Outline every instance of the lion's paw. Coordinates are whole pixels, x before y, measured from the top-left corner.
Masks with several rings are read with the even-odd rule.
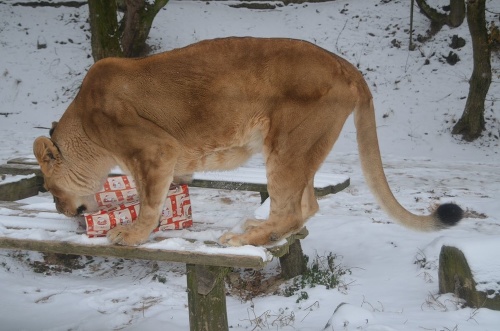
[[[233,246],[237,247],[238,246],[242,246],[247,244],[243,239],[243,235],[230,232],[226,232],[226,233],[222,235],[219,239],[219,243],[226,246]]]
[[[139,232],[131,226],[116,226],[116,227],[108,231],[107,236],[109,241],[114,244],[120,245],[131,246],[135,246],[139,245],[143,243],[148,239],[149,235],[144,235]]]

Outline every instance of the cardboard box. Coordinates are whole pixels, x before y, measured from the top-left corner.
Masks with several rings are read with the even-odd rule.
[[[101,210],[99,212],[91,214],[84,214],[88,237],[96,237],[105,236],[109,230],[117,225],[123,225],[132,223],[137,219],[140,209],[139,198],[135,183],[131,176],[119,176],[108,178],[102,190],[95,195],[97,203]],[[154,231],[161,231],[187,228],[192,226],[192,219],[191,204],[187,185],[183,185],[171,184],[166,201],[159,219],[159,225]]]

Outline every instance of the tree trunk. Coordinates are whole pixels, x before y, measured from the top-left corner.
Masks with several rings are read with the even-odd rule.
[[[144,55],[147,52],[146,47],[146,40],[148,36],[154,19],[156,15],[168,2],[168,0],[155,0],[154,4],[150,4],[143,0],[125,0],[126,10],[120,29],[124,31],[121,40],[124,56],[129,57],[135,57]]]
[[[426,0],[416,0],[417,3],[421,10],[423,14],[431,20],[432,24],[441,27],[444,25],[447,25],[451,27],[456,27],[460,26],[463,22],[465,17],[465,0],[450,0],[450,15],[439,12],[428,4]]]
[[[463,0],[450,0],[450,5],[449,24],[447,24],[451,27],[457,27],[461,25],[465,19],[466,11],[465,1]]]
[[[467,141],[472,141],[478,138],[484,129],[485,122],[484,117],[484,106],[485,100],[492,78],[490,57],[491,53],[488,41],[488,33],[486,25],[485,12],[485,0],[469,0],[467,4],[467,20],[472,39],[473,53],[473,62],[474,60],[473,71],[469,82],[470,84],[469,92],[463,115],[453,128],[452,134],[460,134]]]
[[[92,56],[93,56],[95,62],[106,57],[115,56],[119,57],[123,55],[119,41],[118,24],[116,14],[116,1],[88,0],[91,35]]]

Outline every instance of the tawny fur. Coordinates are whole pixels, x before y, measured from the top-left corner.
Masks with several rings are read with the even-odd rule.
[[[110,242],[134,246],[145,241],[157,224],[170,182],[175,178],[186,179],[195,171],[231,169],[241,165],[254,153],[262,152],[265,158],[271,206],[269,218],[266,222],[248,222],[244,234],[225,233],[220,240],[224,245],[266,245],[300,230],[306,220],[318,210],[313,183],[314,175],[335,143],[348,116],[354,111],[362,166],[369,186],[384,209],[396,220],[408,227],[420,230],[433,230],[441,227],[442,222],[437,215],[417,216],[404,209],[392,195],[384,174],[378,145],[372,97],[366,82],[356,68],[340,57],[307,42],[286,39],[227,38],[205,41],[183,48],[140,59],[107,58],[94,64],[86,75],[79,92],[53,131],[52,138],[38,137],[34,144],[34,151],[44,175],[46,188],[55,196],[58,210],[68,215],[76,215],[83,205],[89,210],[95,209],[92,196],[101,186],[112,167],[118,165],[130,172],[138,185],[141,207],[138,219],[133,225],[116,227],[109,232]]]

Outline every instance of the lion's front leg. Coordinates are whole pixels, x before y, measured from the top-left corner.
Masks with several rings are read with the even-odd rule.
[[[161,207],[153,206],[149,206],[141,202],[141,209],[138,218],[134,223],[127,225],[119,225],[112,229],[108,233],[108,239],[114,244],[132,246],[141,244],[147,241],[150,235],[157,226],[161,214],[162,202],[157,204]]]
[[[127,166],[136,183],[139,195],[140,209],[137,220],[133,224],[116,226],[108,232],[108,238],[112,243],[122,245],[137,245],[146,242],[153,230],[158,226],[163,206],[167,197],[168,191],[173,179],[174,168],[176,160],[176,149],[169,145],[163,140],[163,144],[159,146],[150,145],[149,148],[144,148]]]
[[[172,180],[172,176],[163,174],[158,178],[155,179],[150,173],[146,180],[136,179],[136,183],[143,183],[138,185],[140,204],[140,209],[138,217],[134,223],[127,225],[119,225],[112,229],[108,233],[108,239],[114,244],[134,246],[146,242],[153,230],[157,227],[163,206],[168,193],[168,189]]]

